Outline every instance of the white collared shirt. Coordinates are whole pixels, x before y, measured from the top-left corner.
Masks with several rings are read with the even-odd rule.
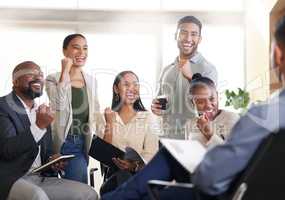
[[[35,102],[31,110],[19,96],[17,96],[23,105],[25,109],[27,115],[29,119],[31,124],[30,126],[30,130],[33,136],[35,141],[38,142],[39,142],[42,137],[43,137],[46,132],[46,128],[42,129],[39,128],[36,124],[36,111],[38,108],[37,104]],[[41,149],[39,145],[39,150],[37,156],[34,161],[29,171],[31,171],[31,170],[41,166],[41,159],[40,155]]]

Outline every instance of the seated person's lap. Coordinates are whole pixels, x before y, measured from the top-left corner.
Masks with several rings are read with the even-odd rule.
[[[60,179],[55,177],[45,177],[45,178],[35,175],[33,176],[25,176],[16,181],[12,187],[9,195],[8,199],[19,199],[23,200],[28,199],[26,200],[35,199],[55,199],[59,200],[72,199],[85,199],[87,193],[89,198],[93,197],[95,200],[97,195],[95,191],[90,187],[88,185],[77,182],[64,179]]]

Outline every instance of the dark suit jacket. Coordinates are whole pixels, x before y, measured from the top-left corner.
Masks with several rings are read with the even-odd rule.
[[[7,197],[12,186],[14,182],[27,173],[35,159],[37,155],[39,150],[38,146],[41,145],[41,155],[42,163],[45,163],[50,155],[52,155],[52,145],[51,130],[49,126],[46,133],[38,143],[36,143],[30,130],[30,122],[23,105],[17,97],[14,92],[13,92],[8,95],[0,98],[0,200],[5,200]]]

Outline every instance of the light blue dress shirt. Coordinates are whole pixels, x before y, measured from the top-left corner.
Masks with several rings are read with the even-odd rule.
[[[261,142],[271,133],[277,132],[281,128],[285,128],[285,89],[281,93],[270,99],[268,103],[252,107],[237,123],[234,127],[230,136],[224,145],[217,146],[209,151],[205,156],[203,160],[196,169],[192,180],[195,185],[204,192],[211,195],[216,195],[224,193],[229,187],[231,183],[238,174],[243,171]]]

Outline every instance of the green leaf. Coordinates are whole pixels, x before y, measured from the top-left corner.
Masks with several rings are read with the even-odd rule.
[[[249,93],[247,91],[240,88],[236,89],[238,90],[237,93],[235,91],[225,90],[226,99],[225,106],[232,106],[236,109],[238,109],[242,108],[243,111],[245,111],[245,107],[246,109],[250,101]]]

